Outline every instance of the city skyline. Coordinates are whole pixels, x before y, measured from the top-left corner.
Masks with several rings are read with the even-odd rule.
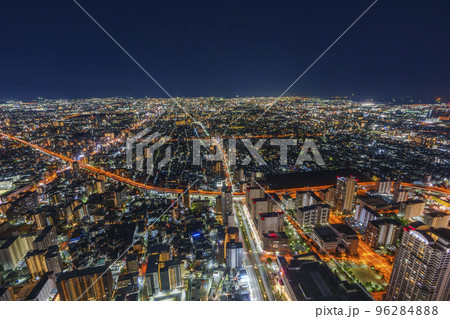
[[[449,47],[446,40],[450,25],[444,23],[450,2],[410,0],[310,1],[138,1],[132,2],[79,0],[26,2],[21,0],[0,6],[1,61],[0,84],[0,301],[269,301],[320,301],[297,309],[306,308],[302,315],[329,316],[445,315],[450,304],[450,106],[448,67]],[[241,303],[254,318],[265,310],[253,311],[255,303]],[[208,316],[216,314],[206,310],[210,303],[200,311]],[[177,307],[186,317],[189,307]],[[53,314],[60,303],[49,304]],[[345,301],[344,306],[332,307],[336,301]],[[156,312],[167,304],[157,303]]]

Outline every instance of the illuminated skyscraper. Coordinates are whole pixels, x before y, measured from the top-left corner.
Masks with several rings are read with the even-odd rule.
[[[386,296],[386,300],[399,301],[450,301],[450,230],[443,228],[433,229],[418,222],[405,229],[400,246],[397,251],[388,290]]]
[[[338,211],[345,212],[350,212],[353,207],[356,190],[356,181],[355,177],[351,176],[352,177],[338,177],[336,187],[335,207]]]

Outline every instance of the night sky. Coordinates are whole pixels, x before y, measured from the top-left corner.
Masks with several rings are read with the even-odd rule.
[[[230,0],[152,1],[78,0],[173,96],[278,96],[364,11],[374,0],[303,0],[277,1]],[[11,0],[0,2],[0,98],[7,99],[110,97],[110,96],[167,97],[80,9],[72,0]],[[449,71],[450,0],[380,0],[286,95],[319,96],[354,95],[359,99],[407,96],[450,99]]]

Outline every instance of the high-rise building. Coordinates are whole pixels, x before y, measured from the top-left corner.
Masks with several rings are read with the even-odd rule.
[[[167,291],[183,287],[184,283],[183,278],[184,272],[184,268],[178,260],[173,259],[173,260],[162,262],[159,263],[159,269],[160,287],[161,291]]]
[[[113,284],[112,271],[106,266],[99,266],[99,267],[80,269],[61,273],[57,281],[58,292],[60,292],[61,300],[66,301],[89,300],[104,301],[109,301],[112,295]]]
[[[115,206],[122,206],[124,203],[126,199],[126,190],[125,186],[121,185],[114,190],[114,202]]]
[[[353,209],[354,201],[356,190],[356,178],[352,176],[348,177],[338,177],[336,187],[336,196],[334,201],[336,210],[343,212],[349,212]]]
[[[47,266],[47,268],[49,272],[53,272],[54,275],[57,275],[61,273],[62,269],[62,263],[61,258],[59,252],[59,248],[56,244],[55,246],[51,246],[48,248],[46,253],[44,257],[45,257],[45,262]]]
[[[393,201],[396,202],[403,202],[408,200],[408,191],[405,189],[395,189],[394,192]]]
[[[241,242],[230,242],[226,244],[226,264],[227,268],[232,269],[238,269],[243,267],[243,246]]]
[[[423,215],[424,213],[425,206],[425,202],[421,200],[411,200],[403,202],[400,205],[399,213],[398,214],[403,217],[407,220],[412,220],[412,219]]]
[[[225,239],[225,244],[229,242],[240,242],[239,229],[238,227],[228,227],[226,228]]]
[[[260,198],[264,196],[264,192],[260,187],[256,186],[252,187],[247,187],[245,190],[245,197],[246,203],[250,209],[250,203],[253,198]]]
[[[449,228],[450,218],[450,214],[446,213],[447,212],[431,209],[429,209],[427,213],[424,216],[424,223],[432,227],[438,228],[442,227],[445,228]]]
[[[336,189],[337,188],[333,187],[326,188],[328,189],[318,191],[318,194],[319,196],[324,202],[329,204],[333,207],[334,207],[334,203],[335,197]]]
[[[2,264],[4,270],[9,270],[14,269],[23,258],[24,258],[28,251],[32,249],[32,241],[37,237],[33,234],[28,235],[15,236],[0,240],[0,264]]]
[[[220,195],[219,194],[216,198],[215,208],[216,216],[220,217],[221,219],[222,217],[222,196]]]
[[[243,168],[242,167],[239,171],[239,180],[240,182],[244,182],[245,180],[245,172]]]
[[[145,283],[148,295],[152,296],[158,293],[173,290],[184,286],[184,264],[176,259],[166,260],[162,260],[161,255],[153,254],[148,256],[145,273]]]
[[[391,179],[389,178],[385,180],[380,180],[376,181],[375,188],[376,192],[381,195],[389,195],[391,194],[391,190],[393,185],[393,181],[389,180]]]
[[[44,273],[48,272],[47,263],[46,265],[45,258],[46,250],[31,250],[33,251],[29,251],[25,257],[26,265],[27,263],[27,268],[32,278],[41,277]]]
[[[53,272],[47,272],[40,277],[37,281],[31,283],[27,283],[19,292],[16,300],[23,301],[45,301],[52,300],[51,297],[53,292],[56,291],[56,284]]]
[[[40,250],[48,248],[52,246],[57,245],[57,239],[56,230],[55,226],[46,226],[39,234],[37,238],[33,241],[33,245],[34,249]]]
[[[258,216],[262,213],[271,212],[272,210],[272,205],[273,203],[271,199],[267,196],[259,198],[252,198],[250,202],[249,208],[252,218],[253,216],[254,221],[257,221]]]
[[[450,301],[450,230],[443,228],[434,229],[417,221],[404,229],[400,246],[397,251],[386,297],[387,300],[398,301]]]
[[[387,218],[383,219],[373,220],[369,222],[363,239],[366,244],[373,249],[375,249],[379,246],[392,245],[396,245],[400,234],[401,229],[401,225],[397,220]]]
[[[77,162],[72,162],[72,164],[71,165],[74,173],[79,173],[80,167],[79,163]]]
[[[297,222],[301,227],[310,226],[315,226],[328,223],[331,206],[327,204],[317,204],[315,205],[301,207],[297,209]]]
[[[296,193],[296,206],[300,208],[303,207],[311,206],[317,204],[322,203],[322,199],[313,192],[311,191],[299,191],[297,192]]]
[[[31,214],[31,218],[35,223],[38,230],[40,230],[47,226],[46,211],[45,213],[44,209],[33,214]]]
[[[381,218],[381,211],[388,210],[392,208],[392,203],[379,195],[376,196],[366,195],[363,196],[359,196],[356,201],[355,220],[361,224],[366,227],[369,221],[379,219]]]
[[[295,210],[295,200],[290,196],[292,195],[287,194],[282,196],[282,203],[284,207],[285,210]]]

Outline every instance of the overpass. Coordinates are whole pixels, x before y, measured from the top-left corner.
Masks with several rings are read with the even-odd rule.
[[[135,187],[146,190],[158,192],[177,194],[183,193],[184,189],[173,189],[158,187],[137,182],[132,180],[110,172],[102,170],[94,166],[86,164],[79,163],[80,168],[82,168],[94,174],[101,174],[122,183]],[[0,135],[37,150],[43,153],[59,159],[68,163],[72,163],[77,162],[70,158],[46,149],[11,135],[0,132]],[[299,191],[313,190],[314,191],[328,188],[335,185],[322,185],[324,186],[305,187],[284,189],[268,190],[267,193],[276,193],[280,194],[289,193],[293,193]],[[450,195],[450,190],[442,188],[425,186],[406,183],[401,184],[406,187],[421,189],[435,192],[447,195]],[[194,195],[213,196],[217,196],[221,194],[221,192],[214,191],[190,190],[190,194]],[[373,187],[376,182],[366,182],[362,183],[357,184],[366,187]],[[233,196],[241,196],[245,194],[242,192],[234,192]]]

